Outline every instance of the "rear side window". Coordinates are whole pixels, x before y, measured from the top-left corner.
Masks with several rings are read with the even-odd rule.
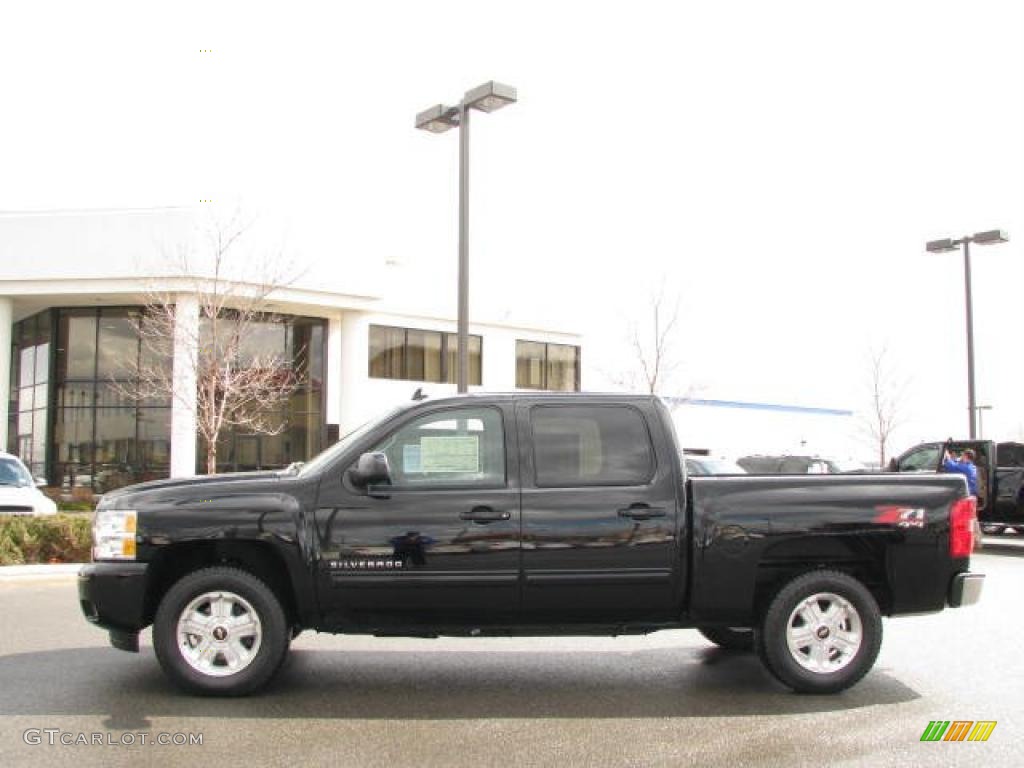
[[[538,487],[566,487],[628,485],[645,485],[653,477],[655,465],[650,436],[642,414],[634,408],[626,406],[542,406],[532,409],[530,417],[533,440],[535,482]]]

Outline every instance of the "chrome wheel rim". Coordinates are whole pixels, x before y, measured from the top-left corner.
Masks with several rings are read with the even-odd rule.
[[[237,594],[224,591],[215,591],[202,594],[192,600],[180,614],[177,629],[178,646],[182,656],[191,668],[204,675],[215,677],[224,677],[239,673],[251,664],[259,652],[262,638],[262,629],[259,617],[250,603]]]
[[[863,640],[863,630],[861,618],[855,607],[847,600],[835,593],[816,593],[801,601],[790,614],[786,632],[787,645],[793,659],[803,668],[818,674],[826,674],[838,671],[850,664],[857,655]]]

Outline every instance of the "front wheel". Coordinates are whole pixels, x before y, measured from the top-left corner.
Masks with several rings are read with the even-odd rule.
[[[239,696],[254,692],[267,683],[280,666],[288,649],[290,629],[279,599],[265,583],[248,572],[228,567],[211,567],[185,576],[170,588],[159,605],[153,627],[154,650],[165,673],[180,687],[191,692],[210,695]]]
[[[796,577],[779,591],[769,605],[756,637],[757,650],[765,666],[780,682],[800,693],[834,693],[853,686],[871,669],[879,652],[882,635],[881,615],[875,599],[862,583],[845,573],[834,571],[814,571]]]

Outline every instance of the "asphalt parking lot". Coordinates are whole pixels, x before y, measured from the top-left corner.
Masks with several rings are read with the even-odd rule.
[[[791,694],[768,677],[753,657],[712,648],[695,632],[666,632],[640,638],[417,640],[320,636],[306,632],[295,641],[288,667],[263,696],[239,700],[213,700],[184,696],[168,685],[159,669],[146,636],[139,656],[116,651],[79,614],[73,576],[0,582],[0,764],[5,765],[182,765],[481,766],[554,765],[855,766],[952,765],[1020,766],[1024,761],[1024,656],[1018,650],[1024,631],[1021,591],[1024,580],[1024,545],[1009,536],[974,558],[974,569],[989,574],[982,603],[971,608],[888,621],[877,667],[858,686],[838,696],[816,697]],[[921,743],[920,737],[930,720],[998,720],[986,743]],[[202,735],[202,745],[152,745],[159,735]],[[79,734],[114,744],[60,744],[61,739],[81,741]]]

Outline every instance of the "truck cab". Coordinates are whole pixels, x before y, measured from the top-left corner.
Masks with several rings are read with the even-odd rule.
[[[1018,528],[1024,532],[1024,444],[1013,442],[950,440],[943,442],[929,442],[916,445],[890,461],[888,470],[892,472],[943,472],[942,465],[944,453],[948,450],[957,454],[971,448],[977,457],[976,464],[978,472],[978,518],[985,533],[1000,533],[1009,528]]]

